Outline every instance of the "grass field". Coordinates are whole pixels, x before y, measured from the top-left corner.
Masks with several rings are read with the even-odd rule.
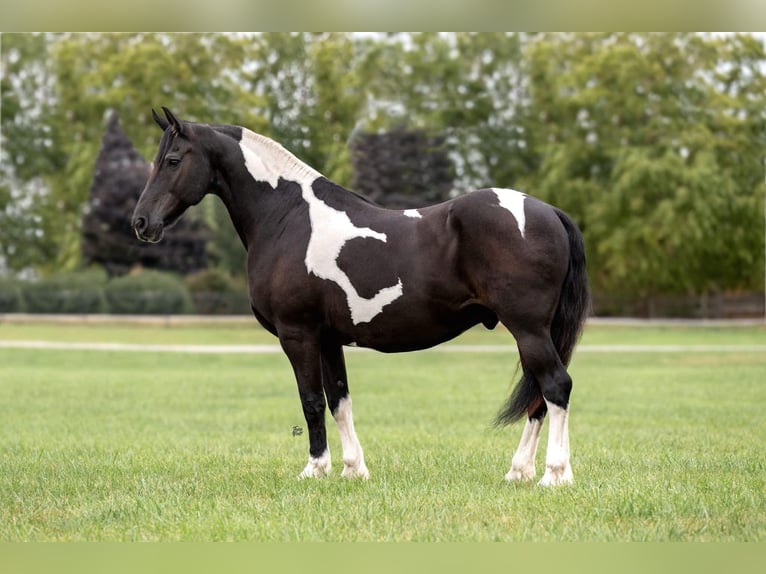
[[[517,360],[507,335],[476,330],[457,341],[464,344],[509,344],[509,352],[475,353],[351,354],[347,357],[357,428],[372,476],[368,483],[341,480],[340,443],[330,417],[327,428],[334,460],[333,476],[321,481],[296,481],[307,457],[307,436],[293,436],[293,427],[304,427],[297,391],[286,359],[280,354],[231,355],[0,349],[0,541],[57,540],[208,540],[334,541],[379,540],[455,541],[766,540],[766,353],[728,348],[726,352],[583,352],[575,355],[571,371],[575,382],[570,423],[575,486],[552,490],[502,481],[522,429],[493,429],[490,421],[511,388]],[[268,343],[274,339],[254,327],[239,325],[164,327],[105,325],[1,325],[0,340],[27,340],[220,344]],[[765,345],[766,328],[588,327],[582,349],[596,345]],[[546,435],[542,436],[537,473],[542,472]]]

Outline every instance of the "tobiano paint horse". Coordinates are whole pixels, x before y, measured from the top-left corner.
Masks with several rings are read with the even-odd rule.
[[[328,405],[340,433],[344,477],[368,479],[369,473],[354,425],[343,350],[349,344],[391,353],[425,349],[449,340],[479,323],[492,330],[500,321],[512,333],[519,349],[522,376],[496,419],[499,425],[526,418],[521,440],[505,479],[524,482],[535,478],[535,458],[544,417],[549,414],[550,424],[544,474],[538,484],[553,485],[572,483],[568,429],[569,404],[572,382],[566,370],[590,306],[582,236],[574,223],[560,210],[523,193],[507,189],[485,188],[421,210],[387,210],[327,179],[272,140],[241,127],[182,122],[164,107],[164,119],[152,112],[156,122],[164,131],[150,177],[134,211],[132,224],[138,238],[155,243],[183,213],[210,192],[221,198],[247,251],[250,302],[255,317],[267,330],[276,335],[293,369],[308,430],[309,459],[299,477],[323,477],[331,472],[331,458],[326,437],[325,410]]]

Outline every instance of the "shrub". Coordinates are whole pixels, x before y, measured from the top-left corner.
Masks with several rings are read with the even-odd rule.
[[[219,269],[207,269],[186,277],[186,284],[189,288],[198,313],[205,314],[250,314],[250,307],[246,282],[234,278],[224,271]]]
[[[117,314],[176,314],[193,313],[195,309],[190,293],[182,279],[172,274],[156,271],[142,271],[142,272],[117,278],[108,283],[105,290],[109,312]]]
[[[62,273],[37,281],[23,284],[21,289],[24,309],[30,313],[67,313],[78,314],[103,313],[106,309],[104,293],[104,286],[106,282],[106,274],[100,270],[89,270],[77,272]]]
[[[11,279],[0,279],[0,313],[14,313],[23,312],[24,308],[20,283]]]

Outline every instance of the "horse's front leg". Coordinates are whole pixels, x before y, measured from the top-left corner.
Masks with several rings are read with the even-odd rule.
[[[322,386],[321,359],[319,337],[310,331],[296,330],[280,330],[279,335],[280,342],[294,370],[305,419],[308,427],[309,443],[309,460],[304,470],[300,473],[299,478],[315,477],[320,478],[329,474],[331,470],[331,458],[327,441],[325,423],[325,410],[326,404]]]
[[[351,398],[349,394],[346,369],[342,346],[338,341],[329,335],[322,338],[322,373],[324,389],[330,411],[336,421],[341,441],[344,468],[342,474],[343,478],[356,478],[369,479],[369,472],[365,463],[363,451],[354,427]]]

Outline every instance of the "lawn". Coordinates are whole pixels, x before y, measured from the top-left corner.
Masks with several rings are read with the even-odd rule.
[[[491,420],[511,387],[517,359],[513,352],[416,353],[401,355],[353,353],[347,357],[357,428],[372,476],[368,483],[341,480],[340,441],[328,416],[328,426],[335,471],[322,481],[297,481],[307,457],[307,439],[292,430],[305,426],[289,364],[281,354],[232,355],[0,349],[0,541],[56,540],[481,541],[766,540],[766,416],[766,352],[729,350],[725,352],[585,352],[574,355],[571,433],[575,486],[553,490],[503,482],[521,428],[492,429]],[[2,324],[0,339],[218,344],[266,343],[275,340],[255,327],[233,325],[168,327]],[[755,327],[722,329],[595,327],[586,330],[583,345],[662,344],[744,345],[766,343],[765,329]],[[506,335],[472,330],[457,343],[511,343]],[[538,474],[542,473],[545,436],[538,457]]]

